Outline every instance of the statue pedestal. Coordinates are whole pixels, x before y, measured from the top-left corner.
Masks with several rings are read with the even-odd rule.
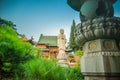
[[[98,40],[89,41],[85,43],[84,48],[84,55],[81,60],[81,70],[84,76],[85,76],[85,80],[120,80],[120,52],[116,44],[116,41],[112,39],[96,39]]]
[[[62,66],[63,67],[68,67],[67,58],[65,53],[59,53],[57,57],[58,60],[58,64]]]

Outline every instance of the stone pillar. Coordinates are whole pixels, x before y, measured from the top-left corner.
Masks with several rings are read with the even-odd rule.
[[[97,39],[95,40],[86,42],[84,46],[84,55],[81,60],[81,70],[84,76],[85,76],[85,80],[120,80],[120,52],[116,44],[116,41],[112,39]]]
[[[114,13],[113,4],[118,0],[67,0],[68,5],[73,9],[79,12],[80,14],[81,23],[80,23],[76,26],[75,33],[75,39],[78,45],[84,48],[84,54],[81,61],[81,70],[84,76],[85,76],[85,80],[120,80],[120,18],[118,17],[114,17]]]
[[[58,65],[59,64],[64,67],[67,66],[68,66],[67,63],[67,57],[65,52],[66,48],[65,46],[66,42],[66,38],[64,32],[64,30],[62,29],[60,29],[60,34],[58,36],[58,44],[59,52],[57,56],[58,61]]]
[[[80,24],[76,27],[75,31],[76,41],[79,45],[83,47],[84,53],[84,54],[81,60],[81,70],[84,76],[85,76],[85,80],[120,80],[120,18],[116,17],[105,17],[107,18],[102,17],[101,18],[97,18],[90,21],[87,21]]]

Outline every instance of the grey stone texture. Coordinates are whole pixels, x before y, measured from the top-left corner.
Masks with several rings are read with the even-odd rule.
[[[97,39],[95,40],[89,41],[85,43],[84,48],[84,55],[81,60],[81,70],[84,76],[85,76],[85,80],[120,80],[120,52],[116,44],[116,41],[113,39]]]
[[[79,46],[83,46],[85,42],[97,39],[102,39],[100,38],[105,39],[111,39],[120,40],[120,18],[118,17],[100,17],[98,18],[94,18],[96,19],[86,21],[81,23],[76,26],[74,35],[75,37],[75,39],[77,43]]]
[[[118,0],[67,0],[68,5],[75,10],[79,12],[80,16],[80,18],[82,22],[87,20],[90,19],[94,19],[94,18],[103,16],[112,17],[114,13],[113,4]]]
[[[80,13],[80,18],[82,23],[81,23],[76,26],[75,33],[75,38],[76,42],[79,46],[83,47],[84,53],[84,54],[81,60],[81,70],[84,76],[85,76],[85,80],[120,80],[120,18],[118,17],[113,17],[114,13],[113,4],[118,0],[67,0],[68,5],[72,8]]]

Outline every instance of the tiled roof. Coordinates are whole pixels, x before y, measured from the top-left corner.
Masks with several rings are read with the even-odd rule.
[[[47,45],[48,46],[57,46],[57,36],[47,36],[41,35],[39,39],[38,43],[43,44],[43,43]]]

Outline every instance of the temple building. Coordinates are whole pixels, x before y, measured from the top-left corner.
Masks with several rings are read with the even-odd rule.
[[[57,63],[64,67],[69,66],[69,67],[73,67],[79,65],[78,63],[80,63],[80,57],[72,54],[72,52],[73,54],[72,49],[70,49],[66,48],[66,44],[67,40],[65,35],[64,33],[64,29],[60,29],[60,31],[58,35],[57,36],[53,36],[45,35],[41,34],[38,41],[39,42],[33,41],[33,37],[32,36],[29,40],[25,35],[20,34],[20,38],[24,41],[25,41],[31,44],[37,48],[40,49],[41,52],[42,49],[42,53],[40,52],[39,57],[40,56],[50,59],[50,58],[55,59],[59,62]]]
[[[65,34],[64,33],[64,29],[60,29],[60,31],[58,35],[57,36],[53,36],[45,35],[41,34],[38,41],[36,45],[36,49],[37,48],[42,50],[42,57],[51,58],[53,58],[57,60],[59,62],[57,63],[64,67],[69,66],[76,66],[77,64],[80,60],[81,59],[77,59],[74,55],[72,56],[69,55],[72,53],[72,49],[67,49],[65,45],[66,45],[67,40]]]
[[[66,49],[66,45],[65,47],[66,42],[66,38],[64,34],[64,30],[62,29],[60,29],[60,34],[57,36],[53,36],[45,35],[41,34],[39,39],[36,45],[36,47],[42,50],[42,56],[44,57],[48,57],[49,58],[50,57],[57,58],[58,53],[62,53],[67,54],[71,51],[67,50]]]
[[[42,34],[41,34],[38,42],[36,46],[36,47],[41,49],[43,53],[42,54],[43,57],[51,57],[56,58],[59,51],[58,52],[57,40],[57,36],[45,36]]]
[[[33,45],[35,45],[35,42],[33,41],[33,37],[32,35],[30,39],[29,39],[24,35],[23,34],[19,34],[19,36],[22,40],[27,42]]]

